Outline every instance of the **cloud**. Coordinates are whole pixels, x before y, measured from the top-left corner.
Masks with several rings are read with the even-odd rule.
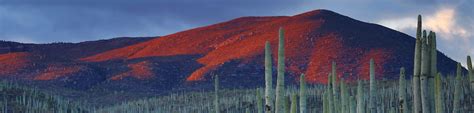
[[[459,36],[463,38],[467,38],[471,36],[471,34],[467,32],[467,30],[459,25],[461,23],[458,23],[456,18],[457,18],[455,9],[453,8],[442,8],[434,14],[426,17],[425,20],[425,24],[426,28],[435,31],[435,32],[444,34],[447,37],[441,37],[449,39],[454,38],[457,36]]]
[[[473,35],[470,34],[472,33],[467,32],[468,30],[460,25],[462,23],[458,23],[457,20],[456,10],[453,8],[441,8],[433,14],[430,14],[426,16],[423,16],[423,27],[424,29],[433,31],[439,34],[443,34],[443,36],[445,36],[440,38],[450,39],[459,37],[463,38],[467,38]],[[416,16],[412,16],[410,17],[404,17],[393,19],[384,19],[377,22],[377,23],[396,30],[403,31],[407,30],[408,29],[416,29],[417,25],[416,26],[417,21]]]
[[[449,6],[443,5],[440,6],[435,6],[438,8],[433,12],[423,15],[423,29],[429,31],[433,31],[437,33],[438,45],[438,50],[442,51],[442,52],[447,54],[447,56],[452,58],[455,60],[460,62],[464,65],[466,65],[465,59],[467,55],[474,55],[474,37],[472,33],[467,31],[474,31],[474,22],[472,19],[472,14],[468,14],[470,9],[472,13],[472,8],[468,8],[467,13],[464,5],[453,5]],[[377,21],[377,23],[396,30],[404,32],[413,36],[415,33],[416,25],[417,21],[416,16],[412,15],[413,16],[403,16],[398,18],[390,19],[385,18]]]

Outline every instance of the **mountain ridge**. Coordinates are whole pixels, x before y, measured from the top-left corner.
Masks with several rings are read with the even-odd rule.
[[[78,43],[44,44],[13,44],[7,45],[12,51],[0,53],[0,69],[4,70],[16,66],[11,63],[18,63],[17,67],[7,73],[0,72],[0,77],[7,79],[21,79],[47,83],[75,90],[105,89],[113,91],[162,92],[191,87],[204,88],[209,87],[211,75],[217,74],[221,76],[223,87],[257,87],[263,85],[263,58],[265,41],[269,41],[272,47],[273,61],[276,65],[278,30],[281,26],[285,31],[285,39],[287,79],[289,84],[294,84],[302,73],[306,74],[308,83],[315,84],[325,83],[333,61],[337,62],[338,77],[348,80],[363,79],[368,79],[368,67],[370,58],[375,58],[377,79],[393,79],[398,78],[399,67],[405,67],[408,73],[412,73],[415,38],[380,25],[364,22],[327,10],[315,10],[292,16],[248,17],[243,17],[211,25],[191,29],[164,36],[143,38],[124,38],[112,40],[91,41]],[[438,51],[438,69],[443,73],[453,73],[457,63]],[[0,47],[8,47],[0,44]]]

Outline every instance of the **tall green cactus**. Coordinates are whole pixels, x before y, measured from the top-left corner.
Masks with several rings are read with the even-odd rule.
[[[282,102],[284,98],[284,94],[285,90],[284,85],[285,71],[285,67],[284,58],[285,60],[284,53],[284,33],[283,28],[280,28],[279,31],[279,36],[278,55],[278,61],[277,73],[277,81],[276,92],[276,96],[275,113],[281,113],[286,112],[282,109],[284,109],[285,104]]]
[[[436,113],[444,113],[444,106],[445,108],[444,102],[444,98],[443,100],[444,94],[442,90],[443,89],[442,86],[442,77],[441,73],[438,73],[435,77],[435,103]]]
[[[357,110],[356,105],[356,101],[355,96],[350,96],[350,112],[348,113],[356,113]]]
[[[328,91],[325,91],[323,94],[323,113],[329,113],[329,111],[328,108],[329,110],[328,105]]]
[[[348,107],[348,94],[346,86],[344,80],[344,78],[341,78],[340,81],[341,96],[340,101],[341,99],[341,105],[339,109],[341,109],[341,112],[339,113],[347,113],[349,112]]]
[[[421,56],[422,34],[422,19],[421,15],[418,15],[418,22],[416,36],[415,50],[414,59],[414,72],[412,80],[413,90],[413,109],[414,113],[422,113],[421,102],[420,83],[421,65]]]
[[[405,68],[402,67],[400,70],[399,85],[399,112],[402,113],[408,113],[407,110],[408,109],[407,106],[407,99],[406,94],[407,96],[406,89],[407,91],[405,72]]]
[[[469,56],[467,56],[467,66],[469,74],[470,81],[471,87],[471,91],[474,91],[474,70],[472,64],[471,57]],[[474,96],[474,92],[473,94],[470,95]]]
[[[300,113],[307,113],[307,101],[306,86],[305,75],[303,74],[301,74],[300,79],[300,102],[299,100],[300,104],[299,104],[300,106]]]
[[[468,73],[470,85],[470,92],[471,104],[474,104],[474,71],[472,64],[471,57],[469,56],[467,56],[467,63]],[[471,107],[474,111],[474,105]]]
[[[365,92],[364,92],[361,80],[358,80],[357,93],[357,113],[365,113],[365,102],[364,98],[365,96]]]
[[[430,63],[430,71],[431,71],[428,77],[428,79],[429,85],[428,85],[430,93],[429,92],[430,102],[430,111],[435,111],[435,95],[434,97],[435,91],[434,89],[435,81],[434,79],[437,74],[438,74],[437,67],[437,59],[436,34],[435,32],[430,32],[431,36],[429,43],[430,43]]]
[[[375,85],[376,87],[375,76],[375,68],[374,70],[375,66],[374,61],[372,58],[370,61],[370,90],[369,103],[369,107],[370,113],[377,113],[376,104],[375,105],[376,97],[376,89]]]
[[[291,98],[291,104],[290,113],[297,113],[297,95],[295,94],[293,94]]]
[[[284,107],[283,112],[286,113],[290,113],[291,106],[290,101],[291,96],[290,95],[286,95],[284,98]]]
[[[336,113],[335,109],[336,109],[334,105],[334,96],[333,96],[334,94],[332,90],[334,87],[332,83],[332,79],[333,77],[331,73],[329,74],[328,75],[328,88],[326,92],[328,93],[328,112],[331,113]]]
[[[332,64],[332,81],[333,97],[333,103],[335,110],[334,108],[335,112],[334,110],[335,113],[340,113],[341,109],[339,108],[341,107],[340,104],[340,100],[339,96],[340,96],[339,92],[339,88],[337,84],[337,79],[336,62],[333,61]]]
[[[274,110],[273,100],[274,96],[272,78],[272,60],[270,43],[267,41],[265,45],[265,113],[272,113],[273,108]]]
[[[263,113],[263,107],[262,109],[263,105],[262,98],[260,92],[260,88],[257,88],[256,92],[257,94],[256,93],[257,97],[256,95],[257,103],[257,113]]]
[[[422,108],[422,112],[425,113],[431,113],[430,102],[430,93],[431,93],[429,89],[429,78],[431,70],[430,59],[431,55],[430,52],[431,48],[428,42],[431,40],[431,32],[430,35],[429,34],[428,38],[424,38],[424,39],[421,46],[422,50],[422,52],[421,57],[422,55],[421,74],[420,82],[421,88],[421,94]]]
[[[214,80],[215,92],[214,96],[215,95],[214,105],[215,107],[215,113],[219,113],[220,112],[219,105],[219,95],[218,97],[219,89],[219,80],[218,75],[213,76],[215,77]]]
[[[453,109],[452,113],[462,113],[460,112],[461,106],[461,101],[460,103],[461,95],[461,87],[462,83],[460,82],[462,82],[461,78],[462,74],[462,68],[460,63],[458,63],[457,66],[457,72],[455,86],[454,96],[453,105]]]

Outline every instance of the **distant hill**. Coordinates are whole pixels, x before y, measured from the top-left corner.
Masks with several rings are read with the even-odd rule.
[[[192,29],[161,37],[141,38],[124,38],[76,43],[26,44],[11,42],[0,42],[0,77],[24,81],[32,81],[36,84],[52,85],[68,89],[94,92],[113,91],[140,92],[166,92],[176,90],[209,87],[212,74],[220,74],[223,87],[250,87],[263,86],[263,67],[264,44],[266,40],[271,42],[275,65],[276,59],[278,36],[278,28],[283,27],[285,31],[286,67],[288,73],[287,80],[293,84],[301,73],[306,73],[308,83],[314,84],[326,82],[332,60],[337,63],[338,76],[343,77],[347,80],[360,78],[368,79],[369,58],[375,58],[377,79],[393,79],[398,78],[399,67],[406,67],[408,73],[412,73],[414,48],[415,39],[409,35],[375,24],[363,22],[326,10],[316,10],[292,16],[256,17],[244,17],[217,24]],[[457,63],[438,51],[438,70],[443,73],[453,73]]]

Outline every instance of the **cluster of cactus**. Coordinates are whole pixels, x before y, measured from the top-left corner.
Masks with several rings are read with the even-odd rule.
[[[99,107],[97,113],[114,113],[118,112],[125,113],[145,113],[149,112],[156,113],[209,113],[214,112],[214,91],[198,91],[194,92],[179,92],[168,95],[121,103],[111,106]],[[253,89],[227,89],[223,88],[219,90],[220,100],[219,99],[221,113],[243,113],[249,109],[251,113],[258,113],[259,107],[264,105],[258,105],[259,101],[265,101],[263,87],[259,90]],[[441,89],[440,94],[445,96],[439,97],[444,101],[442,105],[445,113],[451,113],[453,109],[455,86],[460,85],[457,95],[461,104],[456,105],[462,113],[470,113],[469,108],[473,108],[471,104],[467,104],[469,100],[474,100],[468,98],[466,90],[469,86],[467,76],[461,76],[461,79],[456,80],[456,76],[449,75],[447,76],[439,76]],[[376,105],[377,113],[390,113],[390,111],[398,112],[399,103],[399,81],[390,80],[386,81],[376,80]],[[312,85],[306,85],[307,107],[307,113],[334,113],[329,111],[329,93],[327,85],[316,84]],[[345,81],[346,87],[351,96],[356,96],[355,104],[351,104],[349,99],[349,104],[353,110],[355,106],[355,113],[369,113],[368,105],[369,97],[369,81],[360,80],[356,82]],[[298,94],[300,90],[299,87],[291,86],[287,86],[285,92],[285,103],[284,111],[291,111],[291,99],[287,99],[294,94]],[[408,81],[406,82],[407,112],[412,113],[413,94],[411,91],[413,85]],[[261,97],[255,94],[260,91]]]
[[[297,113],[297,107],[298,101],[297,99],[298,95],[294,93],[291,97],[291,106],[287,105],[288,103],[288,97],[285,96],[285,70],[284,39],[284,32],[283,28],[280,28],[279,31],[278,56],[277,63],[277,78],[276,91],[275,89],[276,94],[273,93],[272,74],[272,63],[271,50],[270,43],[267,41],[265,45],[265,97],[266,101],[265,108],[265,113],[273,113],[273,109],[275,113],[286,113],[284,112]],[[300,77],[300,81],[299,104],[299,109],[300,113],[307,113],[306,102],[306,89],[305,76],[303,73]],[[275,94],[275,104],[273,104],[273,97]]]
[[[332,66],[332,72],[328,76],[328,83],[326,92],[324,93],[323,106],[323,113],[366,113],[366,111],[373,113],[377,113],[376,102],[377,97],[375,77],[375,64],[373,58],[370,61],[370,74],[369,87],[368,104],[367,102],[366,95],[364,91],[363,84],[360,79],[357,83],[357,92],[355,96],[355,94],[351,95],[351,91],[349,87],[347,87],[346,83],[343,78],[341,78],[339,88],[337,85],[336,65],[334,62]],[[367,107],[366,109],[366,105],[368,105]]]
[[[89,107],[83,106],[87,104],[78,103],[64,99],[58,96],[51,95],[39,90],[23,86],[9,82],[5,81],[0,81],[0,113],[45,113],[49,112],[62,113],[73,113],[90,112],[94,111],[93,107]]]
[[[436,37],[436,33],[430,31],[427,35],[427,33],[424,29],[422,33],[422,22],[420,14],[418,20],[415,50],[414,67],[414,74],[412,83],[413,87],[413,107],[414,113],[443,113],[447,112],[446,107],[446,94],[443,90],[444,81],[442,74],[437,71],[437,60]],[[472,66],[470,56],[468,56],[467,59],[468,75],[470,83],[469,88],[463,88],[464,81],[460,79],[463,77],[461,63],[457,63],[456,80],[455,78],[454,91],[452,105],[452,109],[447,111],[455,113],[459,113],[464,112],[461,110],[468,110],[462,108],[461,101],[463,98],[467,98],[469,103],[474,101],[474,97],[472,93],[474,86],[472,71]],[[404,76],[400,76],[399,93],[400,101],[400,112],[410,112],[408,107],[404,107],[407,99],[405,95],[404,91],[406,91],[406,85],[404,81]],[[461,93],[465,93],[465,95],[472,95],[469,97],[463,96]],[[474,107],[469,105],[471,112]]]
[[[154,109],[148,108],[136,108],[135,111],[141,112],[140,110],[146,109],[164,112],[191,112],[206,113],[220,110],[232,113],[234,112],[277,113],[318,113],[393,113],[397,112],[402,113],[449,113],[447,112],[460,113],[471,112],[472,106],[465,103],[474,101],[474,98],[468,96],[472,92],[468,91],[472,84],[472,77],[470,79],[463,79],[462,73],[460,64],[458,64],[457,73],[455,77],[451,76],[446,77],[437,72],[436,65],[436,37],[434,31],[427,35],[421,31],[421,17],[419,17],[419,26],[417,34],[415,51],[414,74],[412,82],[407,82],[407,76],[405,72],[405,68],[400,68],[400,76],[398,81],[377,81],[375,73],[375,61],[371,58],[370,63],[369,81],[358,80],[356,83],[347,82],[337,76],[336,63],[332,63],[332,69],[328,76],[328,81],[327,85],[313,85],[307,86],[305,82],[305,75],[301,73],[299,89],[295,87],[285,87],[284,80],[285,76],[284,63],[284,45],[283,30],[280,29],[278,49],[278,58],[276,87],[274,91],[272,80],[272,60],[270,43],[266,41],[265,48],[265,83],[264,98],[260,89],[254,90],[218,90],[218,77],[216,77],[215,103],[214,107],[208,104],[191,104],[193,103],[211,100],[206,92],[196,93],[189,93],[140,101],[104,108],[98,112],[109,111],[121,111],[131,105],[141,105],[142,102],[150,102],[159,107]],[[468,62],[469,74],[472,76],[472,66]],[[225,98],[218,98],[218,95],[226,95]],[[169,104],[178,101],[174,104]]]
[[[431,113],[435,111],[435,104],[434,87],[433,87],[435,83],[434,78],[438,74],[437,65],[436,34],[430,31],[428,35],[424,29],[422,33],[422,25],[421,14],[418,17],[418,23],[415,48],[414,69],[414,74],[413,81],[414,87],[413,91],[414,95],[414,113]]]
[[[287,105],[288,103],[288,99],[285,95],[285,85],[284,81],[285,75],[284,52],[284,32],[282,28],[280,28],[279,33],[278,55],[277,70],[277,81],[275,98],[275,104],[273,104],[273,98],[274,92],[273,94],[272,73],[272,63],[271,50],[270,43],[267,41],[265,45],[265,104],[265,113],[273,113],[273,109],[275,113],[285,113],[291,111],[290,113],[296,113],[297,109],[297,96],[299,95],[293,94],[291,97],[291,106]],[[305,77],[303,73],[300,77],[300,88],[299,97],[300,113],[306,113],[306,88]],[[218,76],[216,75],[214,79],[215,81],[214,86],[215,84],[215,94],[214,105],[215,113],[220,113],[219,104],[219,91],[218,89],[219,85]],[[263,111],[263,109],[260,109],[262,103],[260,99],[260,93],[257,89],[257,108],[259,113]]]

